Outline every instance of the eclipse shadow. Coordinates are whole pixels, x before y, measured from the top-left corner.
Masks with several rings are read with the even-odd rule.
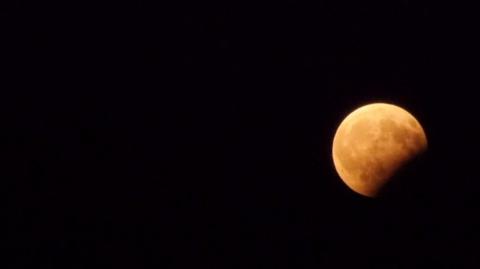
[[[396,173],[382,189],[377,198],[384,200],[398,200],[402,201],[422,199],[426,198],[428,195],[428,188],[431,179],[428,175],[428,163],[429,157],[426,152],[415,157]]]

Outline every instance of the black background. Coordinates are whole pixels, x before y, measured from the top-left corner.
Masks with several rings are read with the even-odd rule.
[[[7,198],[2,222],[7,224],[2,241],[8,255],[6,268],[91,268],[98,265],[108,268],[349,268],[356,266],[371,268],[477,267],[478,263],[478,131],[475,25],[469,8],[441,4],[436,1],[326,1],[320,2],[278,1],[274,3],[196,2],[155,3],[134,1],[16,1],[1,4],[2,84],[0,97],[2,196]],[[338,178],[331,159],[331,144],[336,127],[347,114],[360,105],[378,101],[394,103],[408,109],[422,124],[429,140],[429,151],[407,170],[398,175],[396,183],[377,199],[367,199],[352,192]]]

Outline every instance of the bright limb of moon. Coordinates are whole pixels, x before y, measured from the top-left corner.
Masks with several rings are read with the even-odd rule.
[[[349,188],[358,193],[370,197],[375,197],[394,174],[416,156],[427,149],[427,138],[421,125],[409,112],[397,106],[384,103],[374,103],[357,108],[345,118],[339,126],[333,140],[332,155],[335,168],[340,177]]]

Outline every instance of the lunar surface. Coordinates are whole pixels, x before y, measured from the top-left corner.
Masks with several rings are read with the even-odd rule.
[[[427,138],[421,125],[409,112],[397,106],[384,103],[375,103],[360,107],[347,116],[339,126],[334,137],[332,151],[334,166],[339,175],[346,185],[354,191],[365,196],[374,197],[378,195],[381,190],[397,171],[418,155],[427,150]]]

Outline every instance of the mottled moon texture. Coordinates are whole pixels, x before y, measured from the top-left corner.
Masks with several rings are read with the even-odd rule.
[[[337,129],[333,142],[332,153],[335,168],[341,178],[349,188],[362,195],[369,197],[375,197],[398,170],[404,166],[415,157],[427,149],[427,138],[421,125],[409,112],[397,106],[384,103],[374,103],[357,108],[345,118]]]

